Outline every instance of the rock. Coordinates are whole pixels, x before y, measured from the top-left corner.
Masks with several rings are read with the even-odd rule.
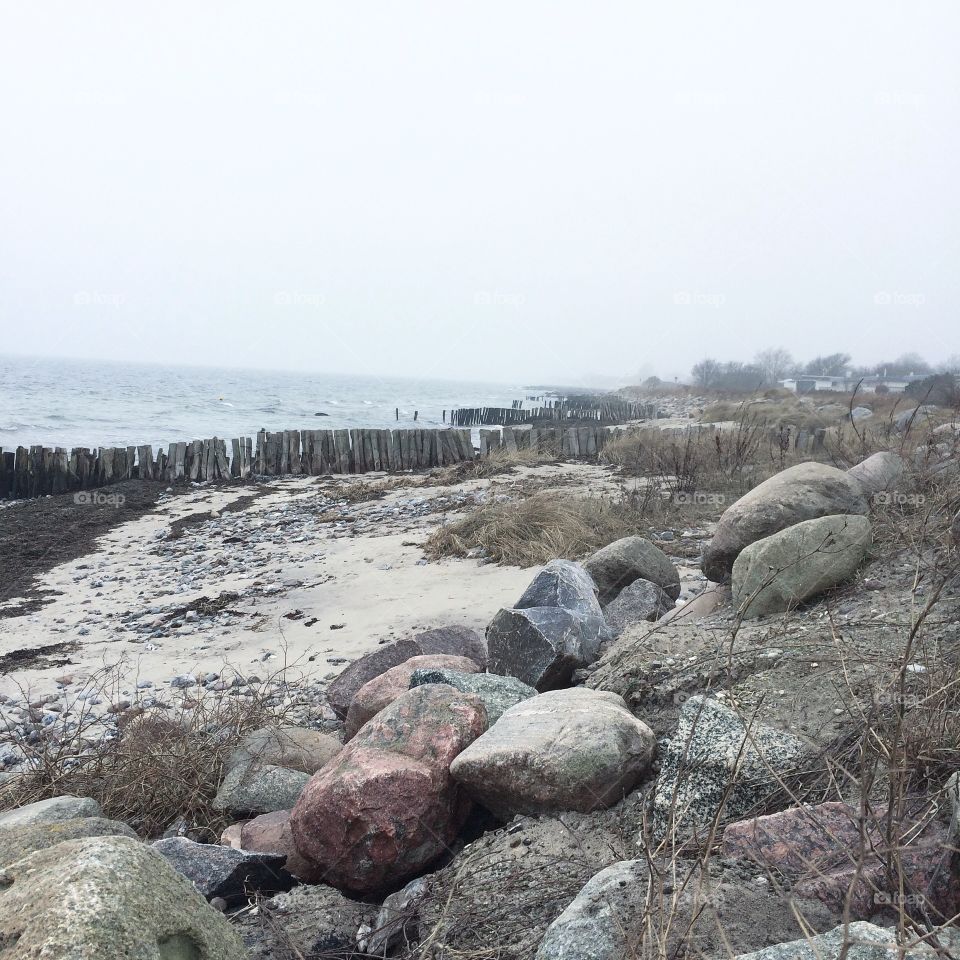
[[[121,835],[73,840],[34,853],[5,868],[6,883],[0,888],[0,928],[3,932],[4,959],[17,960],[42,957],[49,960],[245,960],[246,950],[226,919],[210,906],[187,879],[177,873],[164,857],[140,842]]]
[[[293,878],[283,870],[285,856],[272,853],[249,852],[215,844],[202,844],[180,837],[159,840],[152,844],[153,848],[167,859],[177,871],[191,881],[202,896],[209,900],[218,896],[230,905],[245,901],[248,893],[259,892],[275,893],[290,888]]]
[[[351,703],[357,692],[367,683],[392,668],[401,664],[412,657],[430,654],[444,654],[469,657],[482,668],[486,666],[487,657],[486,642],[477,632],[469,628],[458,626],[448,626],[423,631],[411,640],[401,640],[383,646],[351,663],[327,688],[327,698],[332,708],[341,719],[345,719]]]
[[[857,422],[868,419],[873,418],[873,412],[868,407],[860,406],[856,406],[848,414],[849,419]]]
[[[330,886],[300,886],[260,903],[257,912],[239,912],[232,920],[248,946],[250,960],[289,960],[293,957],[314,958],[334,958],[355,956],[357,927],[371,924],[378,907],[350,900]]]
[[[136,839],[136,833],[126,824],[100,817],[82,817],[77,819],[42,822],[0,828],[0,870],[36,851],[48,848],[65,841],[83,838],[116,835]]]
[[[294,842],[290,825],[291,810],[284,810],[261,815],[247,822],[240,829],[240,849],[256,852],[281,854],[286,857],[285,870],[305,883],[318,883],[322,881],[322,876],[315,866],[301,856]]]
[[[649,872],[646,860],[620,861],[599,872],[585,885],[572,902],[548,928],[536,956],[536,960],[621,960],[631,954],[639,919],[643,914],[644,894],[640,893],[648,884]]]
[[[312,775],[340,751],[342,744],[336,738],[312,729],[293,726],[260,728],[247,735],[228,760],[226,767],[227,772],[240,765],[246,765],[255,760],[262,764],[282,767]]]
[[[426,630],[414,636],[413,642],[417,644],[422,655],[440,654],[467,657],[484,669],[487,664],[487,646],[484,637],[474,629],[463,626],[444,626]]]
[[[680,596],[680,585],[679,574],[669,558],[655,544],[640,536],[631,536],[616,541],[596,552],[583,565],[597,585],[601,604],[606,605],[616,598],[620,591],[638,579],[644,579],[657,585],[674,601]]]
[[[725,510],[714,535],[703,554],[703,573],[714,582],[727,582],[730,578],[734,562],[742,550],[750,544],[803,521],[831,515],[866,515],[868,511],[867,499],[858,481],[839,469],[821,463],[807,462],[787,468],[757,486]]]
[[[418,938],[416,917],[418,907],[429,894],[429,881],[425,876],[410,882],[400,890],[385,899],[371,927],[358,933],[359,946],[364,953],[381,957],[386,957],[391,948],[399,944],[415,942]]]
[[[480,671],[480,667],[469,658],[449,655],[428,655],[413,657],[365,684],[356,694],[351,704],[346,718],[344,734],[347,741],[353,738],[365,723],[409,689],[411,676],[417,669],[450,669],[468,673]]]
[[[790,808],[781,812],[729,824],[723,834],[723,856],[746,859],[764,869],[792,879],[795,896],[819,899],[841,915],[849,903],[850,916],[856,919],[866,919],[885,907],[900,908],[900,876],[913,898],[924,897],[923,912],[944,922],[955,914],[960,904],[960,888],[952,878],[950,832],[936,821],[923,825],[909,821],[890,825],[885,808],[876,809],[861,823],[859,809],[840,801]],[[898,876],[892,885],[884,859],[871,851],[897,848]],[[919,903],[904,903],[907,913],[918,913]],[[887,836],[892,827],[893,841]]]
[[[559,608],[585,618],[602,616],[598,602],[596,585],[583,566],[563,559],[550,561],[534,578],[515,605],[515,609],[528,609],[544,607]]]
[[[616,598],[605,607],[604,614],[608,624],[618,638],[628,626],[647,621],[657,620],[674,609],[674,602],[658,585],[643,579],[637,579],[618,593]]]
[[[90,817],[103,818],[103,813],[98,803],[91,799],[64,795],[35,802],[0,813],[0,828],[29,825]]]
[[[303,772],[271,765],[254,763],[236,766],[227,773],[212,804],[214,809],[239,813],[265,813],[292,808],[303,789],[311,777]]]
[[[241,841],[243,824],[251,821],[245,820],[231,824],[222,831],[219,841],[220,844],[234,849],[243,849],[242,840]]]
[[[754,722],[748,727],[737,713],[715,700],[696,695],[686,700],[681,709],[677,732],[667,743],[661,754],[661,768],[653,799],[652,832],[656,838],[662,838],[672,831],[682,838],[693,833],[703,838],[718,815],[723,819],[740,819],[769,800],[781,790],[777,779],[794,774],[804,757],[806,748],[796,737]]]
[[[919,428],[925,425],[937,412],[937,406],[927,404],[899,412],[893,418],[893,422],[898,430],[902,431]]]
[[[632,715],[619,695],[579,688],[542,694],[508,709],[498,722],[453,760],[450,772],[479,803],[504,820],[518,813],[531,814],[568,810],[586,812],[613,805],[630,792],[648,771],[655,748],[655,737],[647,726]]]
[[[885,928],[863,921],[855,921],[845,925],[841,925],[824,934],[769,946],[751,953],[740,954],[732,960],[915,960],[932,960],[937,955],[931,947],[922,944],[908,950],[898,950],[896,929]]]
[[[870,522],[866,517],[845,515],[824,517],[799,523],[780,532],[750,544],[738,555],[733,568],[732,584],[733,602],[744,616],[751,618],[785,611],[843,582],[855,573],[865,558],[872,539]]]
[[[346,717],[350,704],[358,691],[368,682],[410,658],[423,654],[419,645],[410,640],[402,640],[394,643],[384,645],[348,665],[327,687],[327,699],[331,707],[342,720]]]
[[[898,454],[887,451],[881,451],[870,456],[848,470],[847,475],[857,481],[868,497],[878,493],[896,490],[904,481],[907,468],[906,461]]]
[[[686,623],[696,622],[707,617],[711,616],[730,604],[732,596],[729,586],[716,584],[709,587],[682,605],[676,606],[669,612],[661,618],[660,623],[667,623],[680,618]]]
[[[560,608],[541,607],[521,610],[501,609],[487,628],[490,661],[489,668],[492,673],[514,677],[540,691],[554,689],[568,685],[574,671],[592,663],[597,659],[604,636],[591,624]]]
[[[493,726],[507,709],[524,700],[537,695],[537,691],[514,677],[506,677],[493,674],[467,673],[446,669],[416,669],[410,679],[410,688],[422,685],[436,683],[449,685],[462,692],[473,694],[481,699],[485,706],[489,726]]]
[[[301,854],[323,871],[325,882],[344,890],[365,894],[401,883],[419,873],[446,850],[469,813],[470,799],[450,775],[452,760],[486,729],[487,719],[481,700],[442,685],[426,685],[409,690],[370,720],[335,759],[313,776],[293,810],[291,824],[294,841]]]

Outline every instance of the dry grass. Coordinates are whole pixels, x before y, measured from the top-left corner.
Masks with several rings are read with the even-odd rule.
[[[519,467],[533,467],[556,462],[558,457],[555,451],[537,450],[530,448],[509,451],[502,447],[493,450],[484,458],[477,458],[447,467],[434,469],[424,479],[431,485],[453,485],[472,480],[484,479],[514,473]]]
[[[595,497],[578,497],[553,491],[541,491],[526,498],[483,505],[464,517],[441,527],[426,541],[425,550],[429,558],[464,557],[479,548],[487,558],[499,563],[526,567],[543,564],[557,558],[575,559],[581,558],[619,538],[644,532],[650,523],[641,501],[632,497],[605,498]]]
[[[283,709],[274,679],[252,690],[250,696],[233,696],[230,691],[211,692],[199,687],[147,708],[132,706],[116,722],[76,695],[71,705],[71,716],[54,725],[14,734],[13,743],[26,754],[25,770],[3,788],[3,805],[15,806],[63,794],[94,798],[100,805],[106,817],[125,822],[144,838],[156,838],[178,819],[187,822],[192,835],[214,843],[232,819],[210,806],[223,778],[226,759],[248,732],[281,721]],[[89,681],[80,692],[115,701],[119,679],[116,671],[106,671]]]

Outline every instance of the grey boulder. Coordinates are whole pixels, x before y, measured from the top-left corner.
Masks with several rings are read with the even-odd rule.
[[[895,491],[904,480],[907,468],[906,461],[898,454],[888,451],[881,451],[870,456],[848,470],[847,474],[858,482],[866,494],[870,496],[883,492]]]
[[[850,578],[862,563],[871,544],[871,525],[867,517],[842,515],[824,517],[803,522],[749,545],[739,555],[734,563],[732,579],[733,600],[743,617],[750,618],[783,612]]]
[[[757,486],[725,510],[712,539],[704,551],[702,568],[705,575],[714,582],[727,582],[730,578],[735,560],[742,550],[750,544],[803,521],[838,514],[863,515],[868,514],[868,499],[859,482],[844,471],[824,464],[810,462],[799,464],[780,472]]]
[[[683,704],[676,733],[661,752],[661,768],[654,795],[652,809],[652,832],[657,841],[671,834],[681,837],[707,835],[715,819],[741,819],[770,799],[780,788],[779,779],[796,771],[806,755],[805,745],[794,736],[757,723],[747,724],[739,714],[716,700],[695,694]]]
[[[254,762],[296,770],[306,774],[312,774],[323,767],[343,747],[340,741],[329,735],[312,729],[293,726],[263,727],[248,734],[228,759],[227,770]]]
[[[649,871],[646,860],[620,861],[601,871],[588,881],[576,897],[547,930],[536,956],[536,960],[620,960],[630,954],[634,929],[643,915]]]
[[[0,828],[0,870],[34,852],[52,847],[65,841],[91,837],[108,836],[125,836],[136,840],[136,834],[129,826],[121,822],[98,817],[82,817],[77,819],[41,822]]]
[[[674,601],[655,583],[639,578],[623,589],[613,601],[606,606],[604,614],[610,628],[617,637],[628,627],[641,622],[658,620],[674,609]]]
[[[601,643],[613,636],[604,618],[592,579],[580,565],[564,560],[555,560],[547,564],[531,583],[514,608],[500,610],[486,629],[490,672],[517,678],[541,691],[561,687],[568,683],[574,670],[584,667],[595,661],[599,655]]]
[[[611,806],[631,791],[649,770],[656,744],[652,731],[631,714],[622,698],[613,693],[577,688],[542,694],[507,709],[498,722],[457,756],[450,767],[451,776],[466,787],[471,796],[497,816],[507,819],[518,813],[531,814],[568,810],[587,812]]]
[[[253,762],[236,766],[227,773],[212,804],[213,809],[241,814],[245,813],[260,814],[292,809],[310,778],[309,774],[281,767]]]
[[[218,897],[230,904],[246,900],[249,893],[256,892],[274,893],[290,889],[293,879],[283,868],[286,857],[278,854],[249,852],[215,844],[200,844],[186,838],[178,837],[159,840],[152,845],[155,850],[165,857],[176,870],[192,882],[200,894],[208,900]]]
[[[918,958],[932,958],[938,955],[930,946],[921,944],[909,949],[899,949],[895,929],[880,927],[865,921],[854,921],[845,926],[841,925],[825,933],[807,938],[772,945],[753,952],[739,955],[732,960],[894,960]]]
[[[490,674],[475,674],[446,669],[418,669],[411,675],[410,688],[427,684],[447,684],[462,692],[474,694],[480,698],[484,704],[487,714],[488,726],[493,726],[506,710],[520,702],[537,695],[536,689],[513,677]]]
[[[658,585],[673,601],[679,597],[681,586],[678,572],[666,554],[652,542],[640,536],[631,536],[616,541],[596,552],[585,561],[584,567],[596,583],[601,604],[606,605],[613,601],[623,589],[640,578]]]
[[[103,813],[98,803],[90,798],[80,798],[69,795],[63,795],[28,804],[0,813],[0,828],[52,822],[88,817],[102,817]]]
[[[188,880],[176,872],[164,857],[140,842],[126,837],[116,836],[72,840],[32,854],[5,868],[5,883],[0,889],[0,926],[5,960],[26,960],[43,956],[44,960],[245,960],[247,954],[242,942],[225,917],[207,903]]]

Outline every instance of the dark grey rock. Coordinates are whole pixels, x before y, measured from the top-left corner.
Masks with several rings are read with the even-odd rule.
[[[549,562],[536,576],[515,605],[515,609],[529,609],[539,607],[557,607],[585,617],[602,615],[597,597],[597,588],[592,578],[583,567],[570,561],[560,559]]]
[[[422,655],[443,654],[469,657],[481,667],[485,669],[487,662],[487,646],[484,637],[474,629],[458,625],[433,628],[422,632],[414,636],[413,640],[419,647]]]
[[[385,958],[392,947],[405,943],[415,942],[417,938],[417,916],[418,908],[429,894],[429,881],[427,877],[420,877],[407,884],[400,890],[388,896],[384,901],[371,927],[361,927],[357,934],[358,944],[364,953]]]
[[[568,685],[574,671],[592,663],[598,658],[601,644],[606,635],[606,624],[603,635],[592,620],[587,622],[563,609],[552,607],[537,607],[523,610],[507,609],[499,611],[487,628],[489,668],[492,673],[515,677],[540,691],[555,689]]]
[[[513,677],[490,674],[471,674],[445,669],[417,669],[411,676],[410,687],[434,683],[450,685],[462,692],[475,694],[482,700],[486,709],[489,726],[493,726],[506,710],[523,700],[537,695],[536,689]]]
[[[640,622],[657,620],[674,609],[674,601],[656,584],[643,579],[638,579],[622,590],[615,599],[604,608],[604,615],[612,631],[618,637],[627,627]]]
[[[157,840],[152,846],[165,857],[178,872],[191,880],[199,892],[208,900],[218,897],[231,904],[246,900],[248,893],[263,892],[271,894],[289,889],[294,880],[283,868],[286,857],[280,854],[248,852],[217,844],[201,844],[182,837]]]
[[[622,590],[638,579],[643,579],[656,584],[672,599],[677,599],[681,591],[679,574],[667,555],[649,540],[637,535],[618,540],[599,550],[585,561],[584,567],[597,585],[601,604],[606,605],[613,601]]]

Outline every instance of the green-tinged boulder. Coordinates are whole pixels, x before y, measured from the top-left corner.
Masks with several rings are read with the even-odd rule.
[[[238,960],[247,957],[243,944],[226,919],[203,899],[186,878],[178,874],[161,855],[129,837],[114,836],[72,840],[34,853],[7,867],[0,876],[0,956],[8,960]]]
[[[214,809],[233,812],[259,814],[292,809],[310,778],[305,772],[255,762],[236,766],[227,773],[213,802]]]
[[[464,693],[476,694],[483,702],[487,713],[488,727],[497,722],[506,710],[524,700],[537,695],[536,689],[513,677],[506,677],[493,674],[476,674],[447,669],[416,669],[410,678],[410,688],[426,684],[446,684]]]
[[[102,817],[103,813],[98,803],[90,798],[82,798],[69,795],[62,795],[21,806],[0,813],[0,828],[75,819],[86,817]]]
[[[136,834],[129,826],[121,822],[99,817],[85,817],[69,820],[36,823],[20,826],[0,827],[0,870],[34,852],[52,847],[65,841],[99,836],[123,836],[136,839]]]
[[[776,944],[754,952],[737,956],[733,960],[911,960],[915,958],[933,958],[938,955],[930,946],[919,944],[909,949],[904,949],[898,945],[896,930],[877,926],[865,921],[855,921],[817,936]]]
[[[227,764],[228,771],[254,761],[260,763],[298,771],[311,775],[324,766],[343,746],[336,738],[313,729],[293,726],[262,727],[248,734],[231,755]]]
[[[862,516],[838,515],[805,521],[750,545],[741,552],[734,565],[732,585],[734,604],[748,619],[785,611],[841,583],[853,575],[864,560],[871,543],[871,528],[869,520]]]

